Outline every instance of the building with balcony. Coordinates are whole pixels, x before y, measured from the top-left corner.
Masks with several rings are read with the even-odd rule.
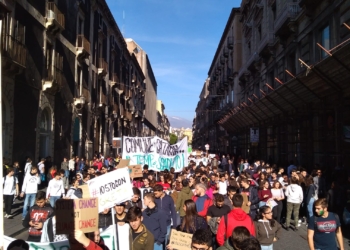
[[[128,49],[130,53],[134,53],[140,66],[145,77],[145,85],[146,91],[144,92],[146,103],[144,115],[143,120],[143,134],[146,136],[153,136],[157,134],[158,122],[158,115],[156,111],[157,109],[157,84],[152,68],[150,61],[146,52],[131,38],[125,39],[127,45],[127,49]]]
[[[237,103],[227,109],[223,106],[224,111],[219,113],[217,122],[228,135],[228,148],[220,142],[221,147],[220,151],[243,156],[252,159],[262,159],[284,166],[291,160],[307,168],[312,168],[315,163],[330,168],[350,164],[348,155],[350,150],[349,137],[349,99],[350,91],[347,85],[350,79],[350,15],[348,1],[310,1],[306,0],[268,1],[253,1],[243,0],[240,7],[242,30],[242,64],[238,72],[238,89]],[[225,102],[225,98],[219,98],[218,103]],[[215,138],[221,138],[216,131]]]
[[[158,121],[157,127],[157,131],[156,135],[161,138],[165,140],[170,140],[169,133],[170,123],[165,113],[165,108],[164,104],[161,100],[157,100],[157,106],[156,104],[157,112],[157,123]]]
[[[105,1],[101,0],[67,1],[43,0],[27,1],[5,0],[0,2],[0,10],[3,15],[3,26],[1,34],[2,63],[3,137],[3,154],[6,162],[23,161],[29,156],[36,163],[39,158],[51,156],[55,164],[59,164],[63,158],[77,155],[92,159],[94,152],[100,152],[105,155],[116,154],[118,150],[111,147],[113,137],[146,135],[145,126],[152,127],[145,121],[146,101],[146,76],[152,75],[154,88],[152,93],[156,96],[156,85],[153,73],[145,74],[138,61],[137,53],[129,52],[125,41]],[[145,64],[150,65],[148,59]],[[154,104],[153,114],[156,109]]]
[[[242,41],[241,14],[239,8],[233,8],[231,12],[221,38],[213,59],[208,72],[208,78],[205,83],[196,109],[196,113],[193,148],[203,149],[204,145],[208,143],[213,151],[228,151],[229,138],[227,134],[218,132],[224,129],[217,123],[223,114],[238,105],[240,85],[239,87],[238,73],[241,67],[242,55]]]

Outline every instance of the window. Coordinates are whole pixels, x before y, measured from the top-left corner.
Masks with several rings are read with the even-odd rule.
[[[262,30],[261,23],[258,27],[258,39],[261,40],[262,38],[261,33],[262,35]]]
[[[226,103],[229,103],[229,93],[226,98]]]
[[[321,35],[321,43],[324,48],[328,50],[330,49],[330,30],[329,26],[326,26],[323,30],[322,28]],[[321,55],[322,58],[324,58],[328,55],[327,54],[326,52],[322,50]]]
[[[231,90],[231,101],[233,104],[234,100],[234,92],[235,91]]]

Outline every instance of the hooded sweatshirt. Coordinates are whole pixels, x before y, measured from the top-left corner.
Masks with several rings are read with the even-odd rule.
[[[234,208],[227,216],[227,226],[225,220],[225,216],[223,216],[220,222],[217,233],[216,238],[220,246],[222,246],[227,238],[231,236],[234,229],[239,226],[245,226],[249,231],[251,235],[255,236],[255,229],[254,224],[249,215],[248,215],[240,208]]]
[[[287,197],[287,202],[301,204],[303,200],[303,191],[301,187],[297,184],[292,184],[288,186],[285,192],[285,196]]]
[[[275,237],[279,239],[281,235],[281,225],[275,221],[274,226],[272,227],[269,220],[261,220],[261,219],[255,222],[254,221],[256,232],[256,238],[260,243],[263,246],[267,246],[272,245]]]
[[[184,202],[189,199],[192,199],[193,195],[193,193],[189,187],[187,186],[188,187],[183,187],[181,191],[179,192],[178,197],[176,201],[176,211],[179,211],[180,213],[180,217],[186,216],[185,215],[185,211],[183,209]]]
[[[30,174],[26,174],[24,179],[22,188],[22,192],[28,194],[36,194],[38,191],[38,185],[42,183],[41,182],[40,175],[36,176],[36,174],[32,175],[34,174],[28,173]]]

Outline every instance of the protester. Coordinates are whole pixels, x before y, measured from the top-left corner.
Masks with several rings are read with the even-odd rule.
[[[342,232],[340,222],[338,215],[328,211],[328,204],[325,198],[322,198],[314,202],[314,205],[316,214],[310,218],[308,225],[308,229],[307,234],[308,238],[308,242],[310,250],[323,249],[337,249],[344,250],[344,246]],[[337,246],[336,238],[338,242],[339,248]]]
[[[78,199],[83,198],[83,195],[82,190],[83,189],[79,188],[79,180],[77,179],[73,179],[72,184],[72,185],[68,191],[67,190],[66,198],[71,199]]]
[[[154,246],[154,237],[153,235],[142,222],[143,220],[142,212],[140,208],[138,207],[131,207],[128,211],[126,216],[126,220],[129,221],[130,225],[130,229],[129,240],[130,248],[128,249],[139,250],[153,250]]]
[[[292,212],[293,212],[294,222],[294,230],[298,232],[298,226],[299,214],[300,204],[302,203],[303,199],[303,193],[302,188],[298,185],[298,181],[294,176],[291,180],[291,185],[288,186],[285,192],[285,196],[287,197],[287,207],[286,224],[286,228],[287,232],[289,230],[291,217]]]
[[[218,247],[216,245],[216,241],[215,237],[217,233],[217,231],[221,218],[226,215],[231,211],[230,207],[228,205],[224,204],[225,199],[223,195],[219,194],[215,195],[215,200],[214,205],[210,206],[207,213],[207,221],[210,228],[213,234],[213,248],[214,250]]]
[[[232,236],[230,237],[225,241],[224,245],[216,249],[219,250],[237,250],[241,249],[241,245],[244,240],[250,238],[251,236],[249,231],[246,227],[242,226],[239,226],[234,229],[232,233]]]
[[[38,169],[40,173],[41,179],[42,184],[45,184],[46,183],[45,168],[45,163],[46,159],[44,158],[42,158],[40,162],[38,164]]]
[[[14,176],[14,169],[9,167],[8,169],[7,167],[7,175],[4,176],[2,180],[3,190],[3,196],[5,207],[4,205],[5,211],[5,218],[10,218],[12,217],[11,210],[12,205],[15,195],[16,197],[19,193],[18,179]]]
[[[324,177],[322,175],[322,169],[318,167],[316,170],[316,176],[313,177],[314,183],[316,189],[316,193],[318,198],[325,198],[326,196],[326,185]]]
[[[225,241],[228,237],[226,236],[232,235],[232,232],[236,226],[245,226],[249,231],[251,235],[255,236],[255,231],[254,224],[252,220],[241,208],[243,204],[243,199],[242,195],[238,194],[235,194],[232,199],[233,205],[233,210],[228,214],[221,219],[219,225],[216,237],[218,243],[221,247],[223,245]]]
[[[260,188],[259,186],[258,196],[260,201],[259,203],[259,207],[265,206],[268,200],[271,199],[272,199],[272,194],[270,188],[270,184],[268,180],[267,179],[263,179],[265,180],[260,181]]]
[[[75,172],[75,158],[73,155],[72,157],[69,161],[68,163],[69,175],[69,179],[71,182],[76,173]]]
[[[25,175],[29,174],[31,170],[32,164],[32,160],[29,158],[28,158],[25,165],[24,169]]]
[[[65,175],[65,170],[61,169],[59,171],[61,178],[63,186],[65,190],[66,193],[69,187],[69,177],[68,179]]]
[[[114,207],[116,214],[115,220],[116,224],[116,228],[118,237],[118,245],[119,249],[125,249],[129,248],[130,243],[129,240],[130,227],[129,222],[127,219],[127,215],[125,209],[125,203],[123,202],[121,203],[116,203]]]
[[[259,208],[259,213],[257,219],[259,220],[255,221],[255,225],[256,239],[260,242],[262,250],[272,250],[273,248],[273,242],[276,242],[281,236],[281,225],[275,221],[272,217],[272,213],[273,213],[270,207],[268,206],[263,206]]]
[[[232,209],[232,199],[233,195],[237,193],[237,187],[233,186],[228,186],[227,189],[227,193],[224,197],[224,204],[228,206],[229,206],[230,210]]]
[[[199,216],[197,212],[195,203],[191,200],[186,200],[184,204],[185,215],[183,219],[181,224],[178,229],[183,232],[193,234],[196,230],[201,229],[207,229],[208,227],[207,223],[203,217]]]
[[[30,227],[29,228],[29,235],[27,240],[29,241],[36,242],[40,242],[41,238],[42,230],[44,222],[48,219],[53,216],[54,212],[53,208],[48,204],[46,202],[46,196],[45,192],[41,191],[38,191],[35,198],[35,202],[36,204],[30,208],[22,224],[26,228]]]
[[[39,176],[37,167],[36,166],[32,166],[29,174],[26,174],[23,183],[22,187],[22,191],[20,195],[20,197],[25,197],[23,208],[22,218],[22,222],[24,220],[28,212],[28,208],[32,207],[33,206],[35,202],[35,198],[38,191],[38,186],[41,182],[40,176]]]
[[[163,187],[159,184],[158,184],[154,186],[153,191],[155,198],[155,202],[157,206],[158,209],[163,211],[164,213],[168,215],[167,223],[167,227],[166,242],[167,243],[170,233],[171,226],[174,228],[178,227],[177,226],[177,215],[175,209],[174,202],[171,196],[167,195],[163,190]]]
[[[272,190],[271,188],[272,197],[276,203],[277,205],[273,207],[273,219],[277,221],[279,223],[281,223],[281,216],[283,208],[283,201],[285,198],[283,190],[281,185],[279,181],[275,181],[274,180]]]
[[[96,230],[96,231],[88,233],[88,237],[90,240],[91,241],[101,248],[103,250],[109,250],[109,249],[105,244],[103,239],[100,235],[100,231],[98,230]]]
[[[225,178],[225,174],[220,174],[220,179],[218,185],[218,193],[224,195],[227,193],[227,182]]]
[[[257,210],[258,208],[259,200],[257,188],[255,186],[251,186],[249,180],[247,179],[242,179],[240,185],[241,185],[240,192],[240,193],[244,194],[248,197],[248,201],[245,205],[249,207],[250,209],[249,214],[252,219],[255,219]]]
[[[50,181],[46,191],[46,198],[49,199],[50,203],[52,207],[55,207],[55,202],[63,196],[64,199],[65,195],[65,190],[63,186],[63,182],[62,182],[60,173],[55,172],[55,178]]]
[[[316,188],[313,182],[314,181],[312,177],[313,176],[309,176],[305,179],[306,187],[306,191],[304,199],[304,204],[306,205],[307,211],[307,223],[309,223],[309,219],[313,216],[314,204],[318,197],[317,196]]]
[[[206,194],[206,187],[204,184],[200,183],[196,185],[195,189],[196,191],[196,195],[192,197],[192,200],[195,202],[197,211],[199,216],[206,217],[208,208],[212,205],[212,201]]]
[[[211,250],[212,248],[212,243],[210,237],[211,234],[209,230],[203,229],[199,229],[193,234],[191,243],[191,247],[193,250],[195,249],[197,250],[202,249]]]
[[[158,208],[155,202],[155,198],[153,193],[147,193],[144,197],[144,204],[146,208],[142,213],[143,220],[144,224],[149,231],[153,234],[154,238],[154,249],[157,250],[162,250],[164,244],[166,239],[167,229],[167,225],[168,215]]]
[[[70,245],[71,249],[81,249],[81,245],[84,249],[91,250],[101,250],[103,249],[94,242],[87,237],[83,232],[79,230],[75,230],[74,233],[74,238],[78,244],[77,245],[74,241],[70,240]],[[74,245],[71,244],[74,242]]]
[[[183,179],[185,180],[182,180],[182,184],[183,188],[182,189],[178,194],[178,196],[176,202],[176,211],[180,213],[179,214],[182,222],[182,218],[185,216],[185,212],[183,208],[184,204],[185,201],[192,198],[193,197],[193,193],[189,187],[189,183],[187,179]]]
[[[133,189],[133,195],[131,199],[132,200],[127,201],[126,204],[126,210],[130,209],[132,207],[136,206],[142,209],[142,202],[140,198],[141,197],[141,193],[139,189],[135,187],[131,188]]]

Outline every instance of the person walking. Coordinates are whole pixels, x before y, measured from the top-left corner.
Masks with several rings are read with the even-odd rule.
[[[159,184],[156,184],[153,189],[153,191],[155,198],[155,202],[157,206],[158,209],[163,211],[164,213],[168,215],[167,222],[167,232],[165,240],[165,244],[167,244],[168,239],[170,235],[170,231],[171,227],[176,228],[177,226],[177,214],[176,214],[174,202],[171,196],[167,195],[163,190],[163,186]]]
[[[142,222],[143,220],[142,212],[140,208],[135,206],[129,209],[126,215],[126,219],[129,223],[130,225],[129,242],[130,246],[129,249],[136,250],[153,250],[154,248],[154,237],[153,235]]]
[[[25,196],[24,204],[23,206],[22,221],[24,220],[28,212],[28,208],[32,207],[33,206],[35,202],[35,198],[38,191],[38,185],[40,185],[41,181],[38,171],[37,167],[36,166],[32,166],[29,174],[26,174],[25,178],[24,179],[22,187],[22,191],[20,195],[23,198]]]
[[[198,183],[195,187],[196,195],[192,197],[192,199],[196,204],[196,208],[199,215],[203,217],[206,217],[208,208],[212,205],[212,201],[206,194],[206,187],[204,184],[200,183]]]
[[[285,195],[287,198],[287,205],[286,226],[286,230],[289,231],[291,216],[291,215],[293,211],[294,223],[295,227],[294,228],[295,231],[298,231],[298,226],[299,214],[300,204],[302,203],[303,199],[303,192],[302,188],[298,185],[298,181],[299,180],[294,177],[292,177],[291,181],[291,185],[290,185],[286,188]]]
[[[42,233],[43,226],[45,221],[50,218],[54,215],[54,211],[50,204],[47,204],[45,199],[46,195],[44,191],[38,191],[35,198],[35,205],[30,208],[22,224],[25,228],[29,228],[29,235],[27,241],[38,242],[40,242]]]
[[[49,199],[50,203],[52,207],[55,207],[55,202],[63,196],[64,199],[65,195],[65,190],[63,186],[63,182],[62,182],[60,173],[58,173],[56,172],[54,177],[56,177],[50,181],[46,192],[46,198]]]
[[[7,173],[8,174],[4,176],[2,180],[3,190],[3,195],[5,207],[5,218],[10,218],[12,217],[11,210],[12,205],[15,195],[16,197],[19,193],[19,189],[18,180],[14,175],[14,169],[10,167],[6,169]]]
[[[68,199],[78,199],[83,198],[83,195],[82,190],[83,189],[79,188],[79,181],[78,179],[74,179],[72,182],[72,186],[70,188],[67,192],[66,197]]]
[[[153,234],[154,238],[154,250],[161,250],[163,249],[163,245],[165,242],[167,231],[167,225],[168,215],[158,208],[155,202],[155,198],[153,193],[147,193],[144,197],[144,204],[146,208],[142,213],[143,220],[144,224],[149,231]]]
[[[310,250],[323,249],[337,249],[344,250],[343,236],[342,233],[340,221],[338,215],[328,211],[328,204],[326,199],[324,198],[315,201],[314,205],[316,214],[310,218],[308,226],[307,236]],[[336,238],[339,246],[339,249],[337,245]]]
[[[262,250],[273,250],[273,243],[277,241],[281,236],[281,225],[275,221],[272,217],[273,212],[269,206],[263,206],[259,208],[259,213],[257,218],[258,220],[254,223],[255,225],[256,239],[260,242]]]
[[[196,231],[200,229],[208,229],[208,227],[207,223],[204,218],[198,215],[196,208],[196,204],[190,199],[191,200],[186,200],[184,203],[185,216],[183,219],[181,224],[178,228],[180,231],[192,234]]]
[[[232,199],[233,206],[233,210],[226,216],[223,216],[220,221],[216,237],[216,239],[219,245],[222,246],[229,236],[231,236],[234,229],[239,226],[245,226],[249,231],[251,235],[255,236],[255,229],[253,221],[250,216],[245,213],[242,209],[243,201],[243,196],[240,194],[235,194]]]
[[[272,198],[272,193],[271,193],[269,181],[266,179],[264,179],[264,180],[260,182],[259,190],[258,192],[258,196],[260,201],[259,203],[259,207],[265,206],[268,200]]]
[[[182,219],[185,215],[185,210],[184,212],[183,206],[185,201],[192,198],[193,197],[193,193],[190,188],[189,185],[189,183],[187,179],[183,179],[181,182],[183,187],[179,193],[176,201],[176,211],[179,213],[181,222],[182,220]]]
[[[68,179],[69,177],[69,170],[68,161],[66,157],[64,157],[62,162],[61,165],[61,171],[62,169],[65,171],[65,175]]]
[[[249,213],[250,217],[253,219],[255,219],[257,210],[258,209],[259,201],[258,192],[256,187],[250,185],[250,181],[247,179],[243,179],[242,178],[241,183],[240,193],[245,195],[248,197],[248,201],[245,205],[250,208]]]

